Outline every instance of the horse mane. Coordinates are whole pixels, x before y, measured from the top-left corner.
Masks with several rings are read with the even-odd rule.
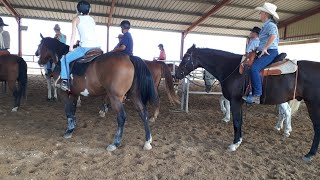
[[[48,37],[44,38],[42,40],[43,45],[45,45],[48,49],[52,51],[53,54],[57,54],[60,58],[63,55],[67,54],[69,51],[69,46],[65,44],[54,38]]]
[[[203,48],[198,48],[196,49],[202,53],[216,56],[218,56],[223,57],[227,59],[238,59],[240,60],[242,55],[233,53],[231,52],[220,50],[215,49]]]

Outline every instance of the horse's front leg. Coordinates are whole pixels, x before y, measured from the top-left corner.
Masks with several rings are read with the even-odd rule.
[[[54,100],[57,100],[58,98],[57,92],[57,88],[54,84],[53,86],[54,94]]]
[[[63,99],[64,99],[65,111],[67,118],[67,128],[64,134],[64,138],[66,138],[67,139],[72,137],[72,133],[73,133],[76,127],[76,116],[75,116],[77,104],[77,96],[72,96],[71,94],[69,98],[66,92],[64,92]]]
[[[51,81],[51,77],[46,75],[45,78],[46,76],[47,88],[48,92],[47,97],[47,99],[49,102],[52,98],[52,90],[51,92],[52,86]]]
[[[290,135],[291,130],[292,132],[291,121],[291,108],[289,104],[290,103],[284,102],[286,103],[283,103],[279,106],[281,107],[283,112],[285,115],[286,120],[285,123],[286,127],[285,125],[284,134],[287,137],[291,136]]]
[[[229,151],[236,151],[236,150],[240,145],[242,141],[242,105],[242,100],[237,99],[239,100],[232,100],[231,103],[231,110],[233,119],[234,133],[234,137],[233,144],[229,145],[228,150]]]

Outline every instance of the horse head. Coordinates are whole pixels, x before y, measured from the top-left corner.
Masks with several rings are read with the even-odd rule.
[[[67,53],[68,53],[69,47],[63,43],[62,43],[56,39],[48,37],[44,38],[41,33],[40,36],[42,38],[39,45],[38,44],[38,48],[35,53],[36,56],[39,56],[38,64],[41,65],[42,65],[46,64],[49,60],[54,63],[57,63],[60,59],[61,57]]]
[[[199,67],[198,58],[196,52],[197,49],[195,45],[192,46],[192,47],[188,49],[186,53],[184,55],[181,62],[176,70],[175,75],[175,76],[177,79],[181,79],[185,77],[187,75],[192,71]]]

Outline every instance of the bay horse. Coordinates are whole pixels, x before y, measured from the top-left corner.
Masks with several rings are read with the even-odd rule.
[[[60,96],[64,104],[66,116],[67,116],[67,128],[64,134],[64,138],[71,138],[76,126],[76,104],[79,95],[88,96],[107,96],[111,104],[112,108],[117,114],[117,119],[118,125],[113,143],[107,146],[107,151],[114,151],[120,146],[125,123],[127,116],[123,104],[124,97],[127,92],[131,94],[132,100],[144,124],[145,132],[145,140],[144,149],[148,150],[152,149],[151,143],[152,141],[152,137],[150,131],[147,107],[147,103],[156,104],[158,101],[158,96],[153,83],[152,76],[145,63],[138,57],[130,57],[122,53],[106,53],[97,57],[87,64],[73,63],[74,68],[71,71],[71,83],[70,92],[60,90]],[[39,61],[37,62],[41,65],[47,64],[48,59],[52,59],[56,63],[60,60],[62,56],[68,53],[69,47],[66,45],[53,38],[48,37],[44,38],[41,34],[42,39],[38,47]]]
[[[14,112],[18,111],[22,97],[26,98],[26,92],[28,79],[27,74],[27,64],[23,58],[19,56],[11,54],[7,54],[5,55],[1,55],[0,58],[0,81],[6,81],[10,91],[11,92],[13,93],[14,101],[14,105],[12,110],[10,111]],[[17,87],[16,82],[18,82],[18,86]]]
[[[239,72],[240,61],[243,55],[241,55],[219,50],[204,48],[197,48],[194,44],[184,55],[175,75],[178,79],[182,79],[192,71],[198,67],[202,67],[208,71],[220,81],[223,95],[230,101],[233,120],[234,132],[234,139],[232,144],[228,148],[229,151],[235,151],[240,145],[242,141],[242,119],[243,121],[242,105],[244,102],[242,98],[245,78]],[[320,87],[319,81],[320,75],[320,63],[303,60],[297,63],[298,67],[298,71],[290,74],[269,76],[264,77],[263,82],[263,93],[261,97],[261,103],[263,104],[274,105],[283,103],[293,99],[295,92],[295,98],[299,101],[304,100],[308,110],[309,115],[313,124],[314,135],[312,144],[310,150],[303,158],[304,161],[311,161],[318,149],[320,138]],[[297,79],[296,90],[295,88],[296,77]]]
[[[161,81],[161,77],[165,79],[165,90],[171,104],[175,105],[176,104],[180,104],[179,98],[175,92],[172,75],[169,68],[164,62],[158,61],[152,61],[144,60],[150,72],[151,72],[154,83],[155,89],[159,96],[159,86]],[[150,122],[155,122],[159,114],[160,110],[160,103],[159,103],[157,104],[156,104],[154,108],[155,108],[154,113],[150,119]],[[105,113],[107,112],[108,106],[109,105],[105,104],[105,100],[103,100],[104,102],[101,106],[99,113],[100,117],[105,117]]]

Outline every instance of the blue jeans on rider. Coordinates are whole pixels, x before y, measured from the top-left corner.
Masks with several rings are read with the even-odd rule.
[[[251,75],[252,81],[253,95],[256,96],[261,96],[262,94],[262,84],[260,76],[260,71],[266,67],[267,66],[271,64],[274,59],[278,54],[278,50],[276,49],[269,49],[267,50],[270,55],[264,55],[260,58],[257,58],[254,62],[251,68]]]
[[[65,80],[70,79],[70,69],[69,64],[75,60],[85,55],[87,51],[88,51],[94,48],[95,47],[90,48],[84,47],[79,47],[68,53],[66,55],[61,58],[61,74],[60,72],[61,79]]]

